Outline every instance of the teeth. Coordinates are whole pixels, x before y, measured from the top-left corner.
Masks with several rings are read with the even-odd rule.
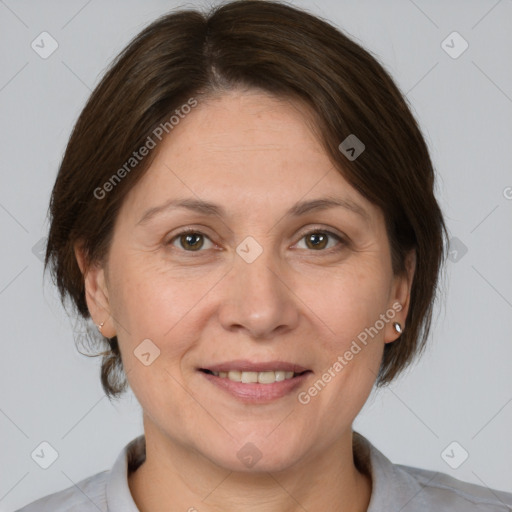
[[[244,371],[242,372],[233,370],[228,372],[211,372],[216,376],[223,378],[227,378],[232,381],[246,383],[256,383],[269,384],[293,378],[295,372],[289,371],[283,371],[279,370],[275,371],[253,372],[248,372]]]

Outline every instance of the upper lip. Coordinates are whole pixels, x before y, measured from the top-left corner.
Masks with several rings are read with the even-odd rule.
[[[231,361],[225,362],[200,368],[200,369],[207,370],[214,372],[226,372],[231,371],[256,372],[275,371],[279,370],[286,371],[292,371],[295,373],[301,373],[309,369],[294,363],[282,361],[253,362],[248,360],[233,360]]]

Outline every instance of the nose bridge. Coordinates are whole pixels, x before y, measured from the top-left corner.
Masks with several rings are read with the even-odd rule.
[[[270,247],[257,246],[255,241],[248,240],[241,243],[237,249],[237,257],[235,261],[234,269],[237,274],[237,279],[240,279],[245,285],[245,289],[248,294],[254,298],[259,300],[264,299],[268,302],[274,298],[279,292],[278,288],[282,285],[272,268],[278,266],[277,259]]]
[[[221,320],[226,328],[231,328],[235,326],[246,329],[251,337],[258,338],[267,337],[278,328],[293,327],[298,319],[298,313],[292,293],[284,282],[285,276],[279,276],[280,261],[270,246],[264,247],[264,243],[259,243],[254,237],[247,237],[238,245],[232,269],[227,292],[227,300],[222,308]]]

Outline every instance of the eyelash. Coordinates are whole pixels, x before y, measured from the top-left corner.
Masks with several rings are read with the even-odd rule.
[[[340,251],[348,242],[341,236],[328,230],[320,228],[315,228],[301,235],[299,242],[310,235],[319,233],[324,234],[331,238],[337,239],[339,243],[336,247],[328,249],[321,249],[317,251],[309,249],[310,252],[314,252],[331,254]],[[193,234],[200,235],[211,241],[207,235],[196,229],[192,228],[187,228],[173,236],[165,245],[169,245],[172,246],[174,241],[178,240],[182,235]],[[175,248],[181,252],[192,253],[200,253],[205,251],[200,249],[196,251]]]

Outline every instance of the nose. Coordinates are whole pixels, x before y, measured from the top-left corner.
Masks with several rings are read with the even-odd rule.
[[[236,253],[233,266],[223,283],[219,316],[222,326],[229,331],[245,331],[248,337],[260,340],[269,340],[273,338],[295,328],[299,322],[300,314],[298,305],[300,301],[293,292],[292,284],[286,281],[288,276],[283,270],[283,265],[272,255],[270,250],[265,250],[250,264]]]

